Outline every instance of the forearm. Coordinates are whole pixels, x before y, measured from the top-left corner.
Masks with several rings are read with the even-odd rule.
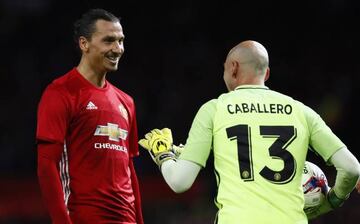
[[[131,173],[131,179],[133,191],[134,192],[135,202],[136,216],[137,224],[142,224],[144,223],[143,220],[141,204],[141,196],[138,181],[135,169],[133,162],[133,161],[130,157],[129,165]]]
[[[337,197],[343,199],[347,198],[349,194],[353,191],[359,178],[360,172],[360,165],[356,158],[350,152],[347,148],[343,148],[336,152],[330,159],[331,163],[336,167],[337,171],[336,180],[333,188],[335,193]]]
[[[42,153],[45,149],[48,153],[48,150],[53,150],[53,146],[49,145],[43,145],[39,146],[38,155],[38,166],[37,173],[43,200],[44,203],[49,212],[53,224],[70,224],[72,223],[68,214],[67,209],[65,205],[64,198],[64,194],[62,188],[58,169],[56,160],[49,158],[52,157],[44,153]]]
[[[315,210],[306,213],[309,220],[310,220],[328,212],[341,206],[348,197],[353,190],[359,177],[360,173],[360,166],[357,160],[346,147],[344,147],[336,152],[330,159],[329,162],[333,164],[337,170],[336,178],[335,183],[331,190],[326,194],[327,200],[322,201],[324,202]]]
[[[195,163],[185,160],[178,160],[176,161],[172,160],[168,160],[163,163],[161,167],[161,171],[164,178],[166,182],[173,191],[177,193],[181,193],[187,190],[191,187],[195,180],[201,168],[201,166]]]

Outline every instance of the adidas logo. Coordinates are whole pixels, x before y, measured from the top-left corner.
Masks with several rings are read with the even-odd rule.
[[[86,107],[87,110],[95,110],[99,108],[92,102],[90,100]]]

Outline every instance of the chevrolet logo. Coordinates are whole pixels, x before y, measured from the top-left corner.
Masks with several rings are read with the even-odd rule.
[[[117,124],[107,123],[107,125],[106,126],[100,125],[98,125],[94,134],[96,136],[108,136],[110,141],[111,140],[114,141],[119,142],[120,139],[125,140],[126,140],[128,133],[128,131],[123,129],[119,128]]]

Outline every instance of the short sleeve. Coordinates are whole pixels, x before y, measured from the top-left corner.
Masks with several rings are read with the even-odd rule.
[[[38,106],[37,121],[37,128],[36,139],[38,142],[41,141],[63,144],[66,136],[66,130],[67,130],[70,118],[70,105],[66,99],[65,95],[61,93],[60,89],[54,87],[51,85],[45,89]]]
[[[205,167],[208,158],[212,147],[213,129],[213,119],[215,114],[216,108],[216,100],[211,100],[204,104],[199,110],[196,115],[194,119],[183,151],[179,158],[180,159],[186,160],[197,163],[203,167]]]

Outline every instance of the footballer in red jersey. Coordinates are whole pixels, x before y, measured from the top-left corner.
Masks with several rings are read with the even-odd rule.
[[[104,10],[96,9],[90,11],[82,17],[80,26],[91,25],[95,28],[89,39],[86,32],[79,39],[79,44],[82,51],[82,58],[79,65],[47,86],[40,101],[38,111],[37,135],[38,149],[38,175],[43,197],[52,219],[53,223],[74,223],[78,224],[105,223],[130,224],[143,223],[141,211],[139,189],[132,158],[138,155],[138,143],[137,128],[134,103],[131,97],[108,82],[105,78],[106,72],[116,70],[118,61],[124,50],[122,28],[118,19]]]

